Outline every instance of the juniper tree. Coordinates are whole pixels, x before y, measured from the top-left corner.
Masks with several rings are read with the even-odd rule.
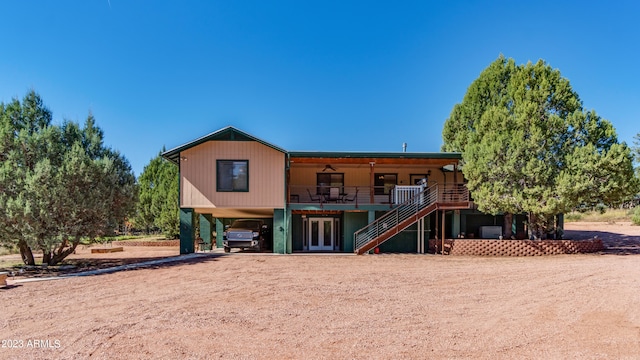
[[[547,221],[557,214],[569,211],[579,205],[603,204],[612,205],[622,202],[637,191],[638,183],[633,174],[631,150],[623,143],[619,143],[612,124],[598,116],[595,111],[585,111],[577,94],[559,72],[541,60],[534,64],[516,65],[514,61],[500,56],[470,86],[462,102],[455,105],[450,116],[446,121],[443,132],[444,150],[462,152],[463,162],[462,170],[468,182],[468,186],[480,210],[492,214],[505,213],[505,235],[510,236],[512,214],[529,213],[529,224],[537,236],[542,236],[554,226]]]
[[[25,264],[35,264],[32,250],[43,251],[43,263],[57,264],[74,251],[82,238],[92,239],[108,233],[132,211],[135,199],[135,179],[127,160],[117,152],[103,146],[103,133],[95,124],[95,118],[90,114],[83,128],[72,122],[66,122],[61,126],[51,125],[51,113],[43,104],[41,98],[32,90],[21,103],[16,99],[9,104],[0,106],[0,222],[0,243],[18,245]]]

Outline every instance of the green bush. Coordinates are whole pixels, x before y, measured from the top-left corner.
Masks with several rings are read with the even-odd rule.
[[[640,206],[636,206],[638,207],[635,207],[633,214],[631,218],[633,224],[636,225],[640,225]]]

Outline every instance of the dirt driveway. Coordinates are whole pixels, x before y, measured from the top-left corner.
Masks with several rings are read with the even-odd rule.
[[[309,255],[215,254],[149,268],[53,281],[26,283],[0,290],[3,308],[0,314],[0,358],[32,359],[123,358],[226,358],[237,359],[378,358],[480,358],[484,359],[597,358],[633,359],[640,355],[640,257],[629,250],[609,253],[522,258],[484,258],[425,255]],[[598,231],[616,233],[611,229],[600,227]]]

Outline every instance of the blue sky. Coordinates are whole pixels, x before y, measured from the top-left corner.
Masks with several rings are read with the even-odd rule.
[[[640,54],[639,2],[538,1],[534,2],[502,1],[397,1],[134,1],[114,0],[40,1],[4,1],[0,32],[3,36],[0,64],[0,101],[7,102],[35,88],[54,115],[54,121],[71,120],[83,123],[91,110],[106,135],[105,143],[126,155],[137,176],[164,145],[169,149],[226,126],[231,125],[288,150],[367,151],[401,151],[405,141],[409,151],[440,151],[442,126],[454,105],[461,101],[470,83],[501,53],[520,64],[543,59],[562,72],[580,96],[586,109],[593,109],[614,124],[621,140],[629,143],[640,130],[640,66],[636,65]]]

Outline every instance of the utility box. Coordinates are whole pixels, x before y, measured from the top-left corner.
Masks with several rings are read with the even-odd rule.
[[[501,235],[502,237],[502,227],[500,226],[482,226],[479,228],[479,232],[480,238],[485,239],[498,239]]]

